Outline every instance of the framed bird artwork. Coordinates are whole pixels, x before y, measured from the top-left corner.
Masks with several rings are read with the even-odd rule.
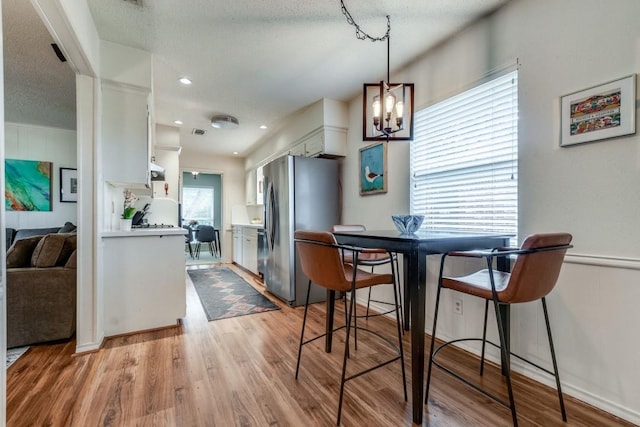
[[[360,195],[367,195],[385,193],[387,192],[387,141],[382,141],[360,149],[360,180]]]

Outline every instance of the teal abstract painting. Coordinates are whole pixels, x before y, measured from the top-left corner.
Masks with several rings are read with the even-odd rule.
[[[51,200],[52,188],[51,178],[52,174],[52,163],[48,162],[25,160],[5,159],[5,207],[7,211],[52,211],[52,205]]]

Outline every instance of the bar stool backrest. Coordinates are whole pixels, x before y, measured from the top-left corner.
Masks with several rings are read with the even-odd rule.
[[[568,233],[548,233],[544,234],[536,234],[526,237],[521,246],[520,250],[550,248],[541,251],[518,255],[512,270],[508,285],[500,294],[500,302],[517,303],[534,301],[546,296],[554,287],[558,278],[566,251],[565,245],[569,245],[572,239],[572,235]],[[556,245],[559,249],[553,249]]]
[[[340,253],[334,236],[331,232],[321,231],[297,230],[295,236],[298,253],[301,262],[301,266],[304,273],[313,283],[331,290],[345,292],[351,290],[351,282],[346,278],[344,266],[342,262]]]

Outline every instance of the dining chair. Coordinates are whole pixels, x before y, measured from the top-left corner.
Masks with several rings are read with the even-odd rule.
[[[216,251],[214,251],[213,243],[215,239],[214,228],[208,225],[198,225],[196,248],[195,249],[196,258],[199,258],[201,246],[202,242],[203,243],[207,244],[212,257],[216,255]]]
[[[567,420],[546,302],[546,297],[553,289],[558,279],[566,251],[571,247],[572,235],[567,233],[532,234],[525,238],[520,248],[500,248],[488,251],[450,252],[442,255],[438,284],[430,350],[430,357],[424,403],[428,403],[428,398],[432,369],[435,366],[510,409],[514,426],[518,426],[512,387],[509,356],[513,356],[555,377],[557,391],[563,422]],[[503,319],[499,306],[537,301],[541,300],[553,367],[552,371],[528,360],[509,351],[507,345],[508,339],[504,325],[507,319]],[[436,358],[439,352],[448,345],[469,340],[482,341],[480,368],[479,375],[483,375],[486,342],[500,349],[503,362],[503,370],[506,380],[509,403],[465,378],[451,368],[440,363]],[[463,338],[445,342],[434,349],[441,292],[443,288],[485,299],[483,338]],[[473,257],[485,259],[487,268],[464,277],[444,277],[443,272],[446,259],[452,257]],[[493,302],[498,327],[499,345],[486,340],[488,306],[490,301]],[[499,257],[507,257],[515,259],[511,273],[493,270],[493,262]]]
[[[397,346],[379,332],[351,324],[356,304],[355,291],[361,289],[382,284],[393,284],[394,296],[397,308],[398,298],[395,283],[395,274],[375,274],[356,268],[361,250],[357,248],[337,244],[333,234],[325,231],[297,230],[294,236],[302,270],[309,280],[307,290],[302,327],[299,344],[295,378],[298,379],[301,359],[302,347],[326,336],[327,332],[309,339],[305,340],[304,336],[308,312],[310,291],[312,282],[330,291],[350,293],[349,309],[347,313],[345,325],[335,328],[330,334],[341,329],[346,329],[346,333],[337,416],[337,425],[340,424],[345,384],[348,381],[399,360],[401,365],[405,401],[407,401],[406,380],[399,309],[395,309],[398,345]],[[392,347],[397,355],[373,366],[347,376],[347,362],[349,358],[349,340],[352,328],[368,332],[380,339]],[[340,251],[350,251],[353,255],[353,263],[344,263]]]
[[[221,248],[220,237],[220,233],[219,229],[215,228],[214,229],[214,242],[216,253],[217,253],[220,258],[221,256]]]
[[[189,229],[189,234],[185,235],[185,244],[188,248],[189,252],[191,258],[194,259],[194,255],[193,248],[192,248],[190,236],[191,234],[190,230]]]
[[[398,258],[396,253],[389,252],[385,249],[367,248],[362,248],[358,260],[358,265],[370,267],[373,274],[375,266],[380,266],[392,263],[395,263],[395,282],[398,289],[398,307],[400,311],[401,327],[404,332],[404,321],[402,301],[402,294],[399,288],[400,286],[398,262]],[[389,314],[396,309],[392,307],[390,310],[370,315],[370,302],[391,306],[395,305],[386,301],[371,299],[372,287],[369,287],[366,308],[366,314],[363,316],[354,315],[354,320],[360,317],[367,318],[371,316],[379,316]],[[332,227],[332,233],[336,232],[365,231],[366,226],[358,224],[337,224]],[[353,263],[353,255],[350,251],[346,250],[342,252],[344,262],[351,264]]]

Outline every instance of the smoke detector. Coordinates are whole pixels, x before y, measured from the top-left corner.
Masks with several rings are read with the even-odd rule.
[[[216,115],[211,118],[211,126],[215,128],[222,129],[234,129],[238,127],[239,123],[238,119],[232,116],[228,115]]]

